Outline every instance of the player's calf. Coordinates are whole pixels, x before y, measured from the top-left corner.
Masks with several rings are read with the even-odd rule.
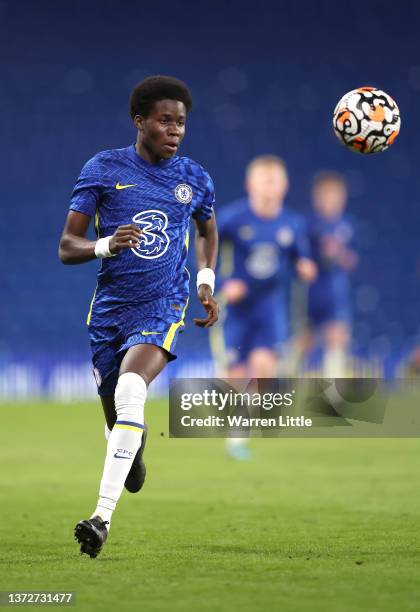
[[[143,432],[141,445],[134,459],[124,485],[129,492],[134,493],[140,491],[144,484],[146,476],[146,466],[143,460],[143,455],[146,443],[148,430],[147,424],[145,423]]]
[[[146,466],[143,459],[143,454],[145,449],[148,430],[147,424],[145,422],[143,432],[141,445],[135,456],[124,485],[127,490],[132,493],[135,493],[141,490],[144,484],[146,476]],[[111,431],[105,422],[105,439],[108,441]]]

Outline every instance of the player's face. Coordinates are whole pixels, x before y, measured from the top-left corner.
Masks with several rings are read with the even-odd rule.
[[[346,205],[347,195],[346,187],[341,183],[334,181],[327,181],[318,185],[313,191],[314,206],[318,213],[325,218],[333,218],[341,215]]]
[[[246,186],[250,199],[253,203],[254,209],[258,211],[260,208],[262,213],[267,212],[275,212],[282,203],[288,190],[288,180],[286,172],[283,168],[275,164],[265,165],[262,164],[252,167],[247,177]]]
[[[145,148],[153,160],[157,159],[169,159],[175,155],[185,134],[186,112],[185,105],[180,101],[167,99],[159,101],[155,103],[147,118],[136,116],[135,121],[136,125],[142,134],[141,146]]]

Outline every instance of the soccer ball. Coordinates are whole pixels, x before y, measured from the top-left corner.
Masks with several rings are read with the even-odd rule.
[[[334,111],[333,120],[333,128],[338,139],[347,147],[353,151],[364,154],[381,152],[387,149],[395,140],[400,130],[400,113],[396,102],[387,94],[383,91],[372,87],[366,86],[351,91],[344,95],[338,103]]]

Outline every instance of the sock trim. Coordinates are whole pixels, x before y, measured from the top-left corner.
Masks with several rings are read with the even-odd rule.
[[[128,421],[119,421],[117,420],[114,426],[114,427],[131,430],[136,431],[145,429],[144,428],[144,424]]]

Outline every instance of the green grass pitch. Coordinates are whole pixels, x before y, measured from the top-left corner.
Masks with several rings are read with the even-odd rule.
[[[360,440],[258,439],[252,441],[253,461],[238,464],[224,457],[223,440],[181,440],[168,438],[166,401],[147,404],[150,433],[146,455],[148,475],[144,490],[136,496],[123,492],[106,546],[96,561],[81,555],[72,533],[75,522],[89,516],[95,505],[105,449],[102,415],[98,403],[52,404],[0,404],[1,519],[0,524],[0,590],[76,591],[78,611],[130,610],[153,611],[258,611],[262,610],[305,611],[418,611],[420,594],[420,439],[364,439]]]

